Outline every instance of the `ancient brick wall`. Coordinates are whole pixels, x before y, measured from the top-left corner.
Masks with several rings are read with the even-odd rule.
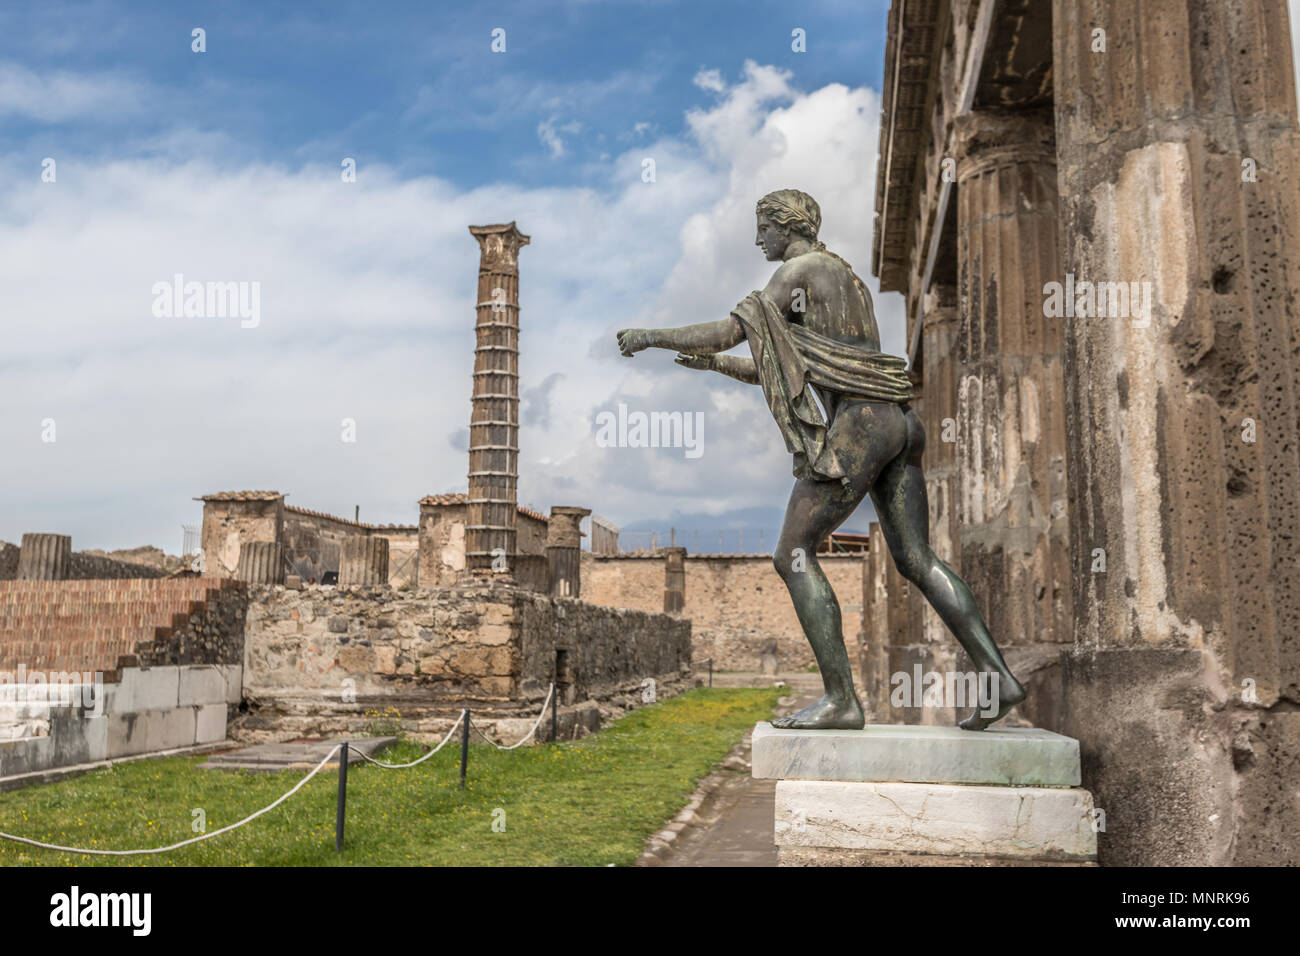
[[[20,664],[30,671],[96,671],[111,675],[125,666],[160,664],[238,664],[242,657],[245,591],[237,582],[207,578],[0,582],[0,671],[16,671]]]
[[[693,659],[698,667],[711,657],[717,670],[760,670],[764,654],[774,648],[780,669],[803,669],[815,663],[785,587],[767,555],[687,555],[684,616],[692,622]],[[665,580],[665,557],[653,554],[595,555],[584,551],[582,558],[582,598],[589,603],[654,612],[662,612]],[[843,628],[851,660],[857,665],[863,586],[863,555],[822,555],[817,556],[841,603]]]

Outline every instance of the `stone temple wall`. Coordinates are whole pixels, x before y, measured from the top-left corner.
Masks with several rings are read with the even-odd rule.
[[[248,712],[237,722],[236,734],[247,739],[365,731],[396,711],[405,727],[415,733],[444,733],[465,705],[486,718],[522,718],[538,714],[554,674],[561,685],[561,704],[592,702],[633,706],[647,677],[663,692],[673,692],[690,681],[690,622],[666,615],[617,610],[493,583],[433,589],[400,590],[388,587],[286,589],[279,586],[251,587],[246,633],[244,694]]]

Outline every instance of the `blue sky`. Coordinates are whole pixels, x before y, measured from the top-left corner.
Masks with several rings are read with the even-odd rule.
[[[8,340],[0,359],[0,447],[6,448],[0,540],[36,530],[72,533],[75,549],[155,545],[179,551],[180,525],[199,521],[198,494],[234,488],[277,488],[298,505],[378,522],[414,523],[419,496],[464,488],[477,248],[465,226],[516,219],[534,241],[522,254],[521,503],[588,505],[622,525],[714,530],[765,525],[770,548],[791,482],[788,457],[756,389],[673,365],[671,353],[618,357],[614,330],[719,319],[771,271],[753,246],[753,202],[768,190],[793,185],[814,192],[825,208],[823,236],[867,276],[886,2],[805,5],[665,2],[514,4],[44,3],[0,9],[0,293]],[[623,402],[635,409],[705,414],[705,454],[687,459],[680,449],[597,448],[593,418]],[[180,273],[189,281],[259,285],[260,319],[159,317],[152,288]],[[878,302],[886,348],[902,349],[900,305]],[[340,162],[356,160],[356,182],[341,183]],[[192,28],[205,29],[206,52],[192,51]],[[505,29],[505,53],[491,51],[494,29]],[[647,156],[658,164],[653,183],[640,177]],[[796,27],[806,35],[806,53],[791,50]],[[353,422],[354,441],[342,441],[342,422]]]
[[[801,88],[812,89],[831,83],[880,86],[885,1],[808,3],[792,14],[784,4],[719,2],[431,3],[426,1],[365,4],[236,2],[203,4],[133,2],[11,4],[0,15],[0,51],[12,86],[16,69],[51,82],[79,80],[121,97],[57,122],[59,105],[34,103],[5,117],[6,137],[47,151],[148,156],[177,128],[221,137],[225,160],[300,163],[343,153],[364,162],[383,162],[408,176],[435,174],[466,188],[501,179],[529,187],[583,182],[592,163],[657,135],[680,135],[686,111],[700,102],[693,78],[700,69],[718,69],[724,79],[735,79],[745,58],[790,70]],[[207,51],[197,56],[189,47],[193,27],[207,30]],[[806,30],[809,52],[792,52],[791,30]],[[491,52],[491,33],[505,29],[506,52]],[[557,137],[546,142],[537,131],[545,126]]]

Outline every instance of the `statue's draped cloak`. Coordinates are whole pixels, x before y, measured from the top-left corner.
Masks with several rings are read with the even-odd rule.
[[[743,325],[767,403],[794,459],[794,476],[803,479],[848,481],[844,471],[827,437],[827,424],[809,388],[816,385],[850,397],[904,404],[913,397],[903,358],[842,343],[788,321],[771,297],[759,290],[747,295],[731,312]]]

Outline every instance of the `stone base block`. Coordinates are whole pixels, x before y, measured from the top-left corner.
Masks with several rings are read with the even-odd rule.
[[[179,706],[200,706],[220,703],[224,705],[227,697],[227,677],[217,665],[190,665],[179,667]]]
[[[753,733],[753,777],[773,779],[1002,785],[1020,787],[1077,787],[1080,782],[1079,741],[1038,728],[991,728],[977,733],[952,726],[870,725],[858,731],[811,731],[774,729],[769,722],[759,722]]]
[[[221,741],[226,739],[226,729],[227,707],[224,703],[206,705],[195,708],[196,716],[195,743],[201,744]]]
[[[775,841],[778,847],[828,848],[911,854],[1005,858],[1025,860],[1091,861],[1096,859],[1096,836],[1093,830],[1091,794],[1081,789],[939,784],[781,780],[776,784]]]
[[[180,667],[171,665],[146,668],[124,668],[115,693],[114,708],[118,713],[134,713],[175,708],[179,703]]]

